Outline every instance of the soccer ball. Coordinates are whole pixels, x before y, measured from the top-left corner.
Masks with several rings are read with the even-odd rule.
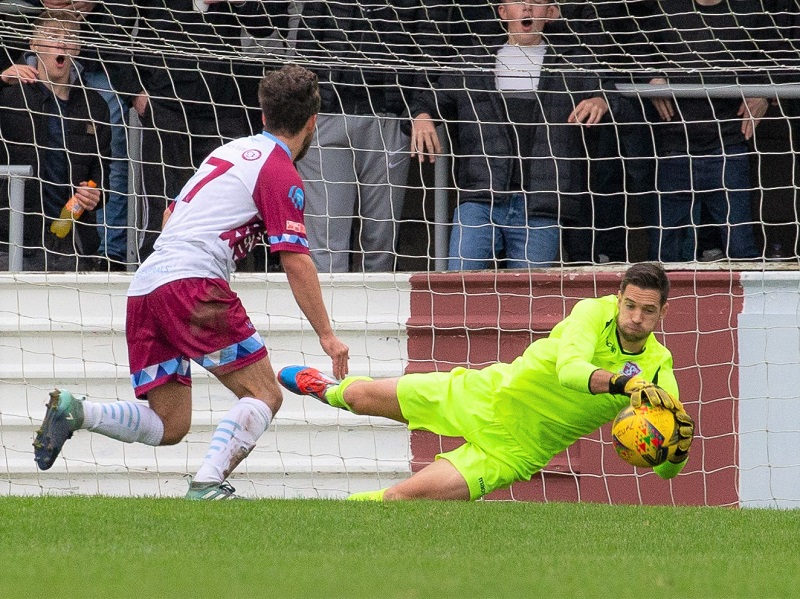
[[[657,407],[644,403],[636,409],[629,405],[619,412],[612,425],[612,443],[618,455],[626,462],[636,467],[652,467],[664,463],[676,452],[679,439],[678,424],[672,412],[662,407]]]

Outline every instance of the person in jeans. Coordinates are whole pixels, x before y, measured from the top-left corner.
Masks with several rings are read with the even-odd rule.
[[[96,218],[98,223],[105,226],[100,230],[100,244],[93,260],[87,260],[87,265],[91,270],[104,271],[110,270],[119,271],[125,270],[125,263],[127,259],[128,191],[128,152],[125,122],[129,105],[125,99],[115,92],[110,83],[106,67],[100,59],[96,48],[84,46],[81,56],[81,80],[85,86],[98,92],[108,104],[112,136],[109,182],[110,189],[104,205],[96,209]],[[83,19],[83,29],[91,36],[98,14],[93,12],[97,6],[97,2],[72,0],[41,0],[38,4],[46,10],[71,10]]]
[[[32,165],[34,175],[25,181],[25,199],[23,269],[34,271],[66,271],[87,270],[100,242],[96,213],[103,205],[108,187],[111,134],[108,106],[99,93],[81,84],[80,65],[76,59],[81,49],[79,33],[81,19],[72,11],[48,11],[42,13],[34,20],[29,53],[0,73],[0,164]],[[83,211],[64,238],[51,232],[51,226],[73,194]],[[0,211],[0,239],[8,243],[8,208]],[[6,260],[4,251],[0,263]]]
[[[755,242],[750,200],[751,192],[748,142],[768,107],[768,99],[760,97],[664,97],[652,98],[660,120],[652,124],[657,147],[656,185],[659,196],[658,228],[651,240],[651,252],[667,263],[698,258],[698,225],[723,232],[719,241],[721,256],[733,259],[751,259],[762,255]],[[663,67],[662,72],[649,81],[654,84],[678,83],[707,84],[770,83],[767,76],[750,68],[762,65],[769,39],[777,39],[758,2],[749,0],[730,3],[719,0],[676,0],[662,5],[662,11],[646,21],[645,28],[655,45],[656,59]],[[703,204],[706,211],[694,209],[697,203]],[[698,221],[698,214],[708,215]]]
[[[560,17],[557,3],[546,0],[532,0],[525,2],[500,2],[496,9],[508,33],[488,45],[476,39],[475,51],[455,57],[451,70],[440,75],[429,92],[416,95],[412,108],[412,155],[433,161],[441,149],[434,119],[445,120],[454,139],[455,178],[460,200],[454,212],[448,266],[451,270],[484,269],[503,254],[510,268],[546,267],[554,265],[560,250],[560,226],[574,224],[587,201],[585,132],[580,125],[595,125],[607,114],[609,107],[601,92],[599,80],[584,68],[585,56],[567,56],[558,36],[548,34],[547,25]]]
[[[314,141],[306,158],[297,167],[307,187],[306,227],[312,257],[318,270],[323,273],[356,271],[383,272],[395,270],[395,244],[404,202],[410,161],[408,133],[403,128],[408,101],[405,97],[414,80],[414,73],[398,58],[420,57],[413,35],[421,20],[418,0],[385,0],[381,2],[305,2],[303,6],[295,49],[300,57],[326,66],[315,69],[320,78],[322,105]]]

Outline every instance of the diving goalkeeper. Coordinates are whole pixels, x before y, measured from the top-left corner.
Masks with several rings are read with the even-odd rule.
[[[678,449],[671,460],[653,468],[661,478],[674,478],[686,464],[695,426],[679,401],[671,354],[652,334],[668,310],[669,281],[661,265],[650,263],[632,265],[624,275],[617,295],[581,300],[548,337],[534,342],[512,363],[497,363],[481,370],[457,368],[449,372],[410,374],[398,378],[378,380],[353,376],[338,383],[312,368],[290,365],[279,372],[278,380],[292,392],[316,397],[327,404],[359,414],[386,417],[406,424],[413,430],[427,430],[440,435],[464,437],[466,442],[455,450],[438,455],[435,461],[404,481],[388,489],[351,495],[351,499],[381,500],[410,499],[472,500],[521,480],[527,480],[573,442],[611,420],[629,403],[635,406],[644,401],[667,408],[677,415],[680,438]]]

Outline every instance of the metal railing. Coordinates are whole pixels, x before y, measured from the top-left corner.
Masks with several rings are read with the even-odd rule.
[[[749,85],[745,84],[651,84],[624,84],[618,83],[615,88],[624,95],[646,98],[661,97],[727,98],[759,97],[770,98],[800,98],[800,84]]]
[[[24,209],[25,178],[32,175],[32,165],[8,165],[0,167],[0,178],[8,178],[9,212],[9,260],[8,271],[13,272],[19,272],[23,270]]]

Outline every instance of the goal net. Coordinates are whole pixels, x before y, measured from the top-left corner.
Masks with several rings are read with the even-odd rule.
[[[786,448],[800,439],[795,394],[800,345],[796,328],[800,95],[800,8],[789,0],[698,2],[417,0],[361,2],[209,2],[203,0],[72,2],[73,13],[49,12],[43,28],[40,3],[17,0],[0,6],[0,148],[0,279],[2,338],[0,429],[0,493],[180,494],[202,458],[210,433],[233,399],[211,376],[195,373],[193,430],[187,440],[173,448],[144,448],[77,433],[52,471],[36,472],[29,444],[49,389],[59,385],[107,402],[131,398],[124,335],[125,293],[131,274],[152,251],[164,210],[207,154],[226,141],[262,130],[256,89],[264,71],[298,63],[318,73],[323,103],[313,144],[298,168],[306,186],[308,239],[335,326],[351,348],[351,372],[380,377],[510,361],[569,312],[576,299],[615,292],[625,266],[645,259],[664,262],[673,282],[673,306],[659,337],[672,350],[685,404],[698,423],[696,454],[685,473],[670,483],[628,467],[614,455],[607,427],[576,445],[528,483],[495,498],[682,504],[797,506],[800,459]],[[288,397],[273,426],[233,480],[254,496],[335,496],[394,484],[458,442]],[[232,283],[267,343],[274,367],[303,362],[328,370],[327,359],[294,303],[276,257],[262,244],[240,265]],[[97,177],[105,201],[64,238],[55,238],[49,228],[78,182]]]

